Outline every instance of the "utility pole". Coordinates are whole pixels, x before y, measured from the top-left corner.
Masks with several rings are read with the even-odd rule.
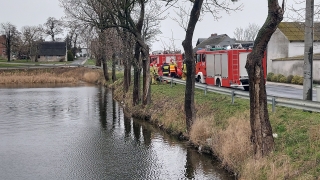
[[[304,72],[303,93],[303,100],[312,100],[313,78],[313,43],[314,21],[313,23],[314,15],[314,0],[306,0],[306,7],[305,28],[305,39],[304,60]]]

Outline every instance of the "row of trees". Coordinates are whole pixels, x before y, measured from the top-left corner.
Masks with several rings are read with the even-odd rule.
[[[13,54],[20,58],[27,58],[31,57],[31,53],[36,54],[38,53],[38,43],[44,41],[48,36],[53,41],[67,41],[68,49],[72,51],[74,56],[79,48],[79,43],[78,41],[80,33],[85,33],[81,30],[79,30],[79,27],[72,22],[67,22],[62,20],[58,20],[53,17],[49,17],[46,22],[42,25],[32,26],[23,26],[20,32],[16,26],[9,22],[3,23],[0,24],[0,34],[5,35],[6,40],[3,44],[6,49],[6,55],[9,62]],[[57,38],[58,35],[62,35],[65,31],[66,29],[68,32],[67,38]],[[84,42],[88,41],[82,40]]]
[[[162,1],[163,7],[168,8],[176,6],[179,0],[164,0],[160,1],[152,0],[89,0],[85,1],[77,0],[60,0],[61,4],[64,8],[67,16],[71,21],[79,21],[85,26],[95,30],[97,34],[98,54],[98,62],[102,63],[106,80],[109,80],[106,59],[109,57],[114,60],[115,54],[121,55],[124,66],[124,96],[128,91],[128,89],[131,84],[131,65],[134,69],[133,90],[133,106],[138,105],[142,99],[142,105],[148,105],[151,101],[150,90],[149,63],[149,46],[148,42],[160,32],[158,31],[152,31],[158,28],[151,23],[158,24],[162,19],[159,5]],[[268,42],[271,36],[283,18],[284,8],[284,4],[280,7],[277,0],[268,0],[268,17],[265,23],[257,35],[252,53],[248,57],[247,63],[246,67],[249,75],[250,89],[250,108],[251,114],[250,118],[252,133],[252,140],[254,147],[255,153],[258,158],[267,154],[273,149],[274,143],[272,135],[272,131],[268,115],[265,86],[263,76],[263,70],[261,61]],[[220,11],[226,11],[227,13],[241,9],[242,4],[231,9],[228,1],[214,1],[194,0],[190,1],[192,8],[188,16],[189,18],[187,23],[180,23],[185,25],[186,36],[182,43],[185,54],[187,69],[187,77],[185,93],[185,110],[187,129],[189,131],[196,118],[194,102],[195,74],[194,68],[195,64],[192,48],[192,41],[194,30],[201,14],[207,12],[211,12],[218,20]],[[140,91],[140,74],[143,69],[143,80],[142,97]],[[147,7],[158,7],[149,11]],[[107,51],[107,46],[111,49]]]

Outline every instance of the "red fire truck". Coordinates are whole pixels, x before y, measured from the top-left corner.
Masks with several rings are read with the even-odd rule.
[[[183,58],[183,54],[182,56],[181,52],[171,52],[167,51],[169,52],[153,52],[150,56],[150,64],[156,64],[158,68],[161,68],[164,63],[166,63],[170,64],[171,60],[172,61],[177,64],[177,74],[180,75],[182,74]]]
[[[247,59],[247,55],[253,50],[249,49],[227,49],[229,50],[221,49],[212,49],[206,48],[208,49],[202,49],[197,51],[196,64],[196,82],[205,83],[209,85],[215,85],[221,87],[243,87],[247,92],[249,89],[249,80],[247,72],[245,68],[246,61]],[[264,76],[266,79],[266,58],[264,55],[263,62]]]

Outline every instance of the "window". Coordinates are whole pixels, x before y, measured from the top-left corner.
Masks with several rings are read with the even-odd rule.
[[[204,53],[202,56],[202,62],[205,62],[206,56]]]

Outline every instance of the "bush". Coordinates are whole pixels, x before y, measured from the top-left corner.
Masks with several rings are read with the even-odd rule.
[[[279,76],[280,75],[276,74],[271,77],[271,81],[276,82],[278,82]]]
[[[283,75],[281,74],[279,74],[278,77],[278,82],[285,83],[287,78]]]
[[[302,85],[303,83],[303,77],[295,75],[296,76],[293,76],[291,83],[295,84],[299,84]]]
[[[271,72],[267,74],[267,81],[271,81],[271,80],[274,75],[275,74]]]
[[[73,61],[74,59],[74,57],[71,51],[69,50],[68,49],[67,56],[67,60],[69,61]]]
[[[284,76],[279,78],[279,82],[283,83],[287,83],[287,78]]]
[[[294,75],[289,75],[287,78],[287,82],[286,80],[287,83],[291,83],[293,76]]]

